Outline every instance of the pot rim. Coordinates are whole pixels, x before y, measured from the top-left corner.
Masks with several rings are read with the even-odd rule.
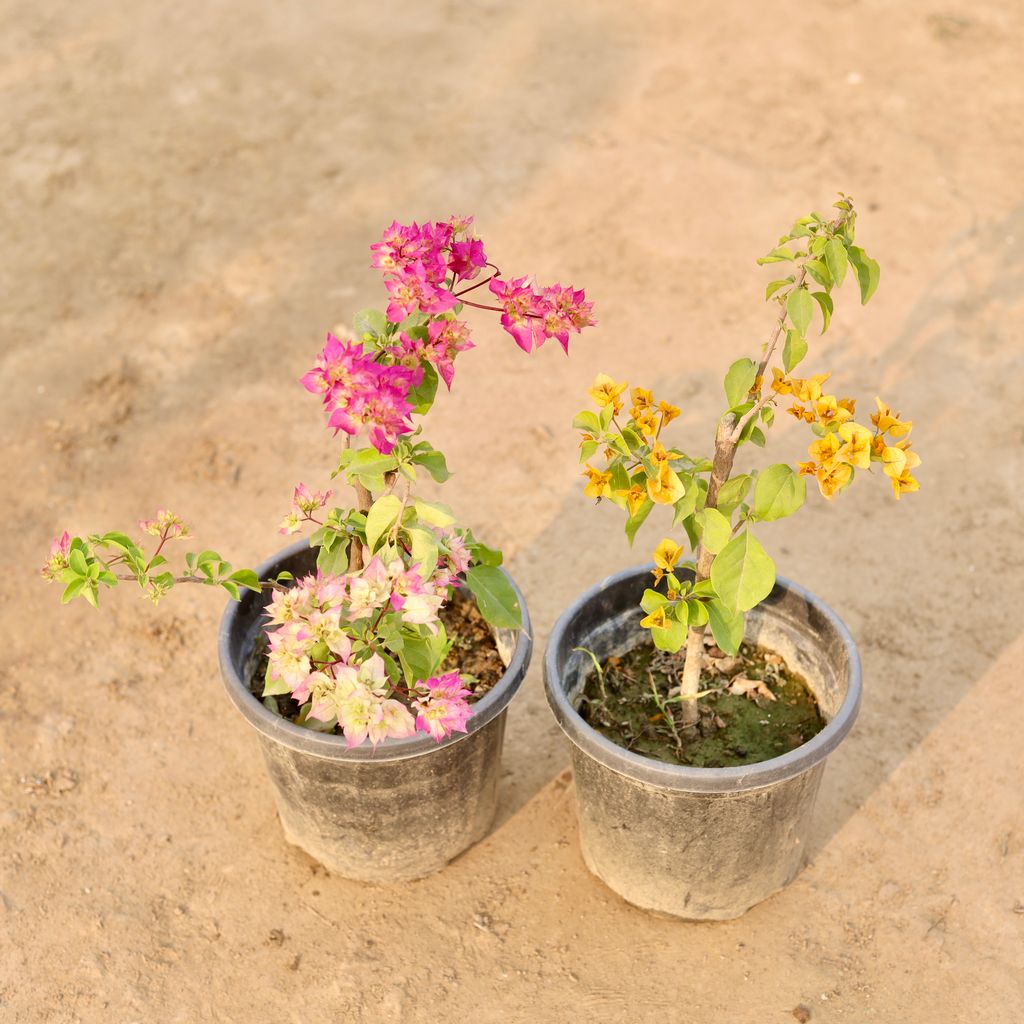
[[[673,765],[642,756],[617,745],[586,723],[572,704],[558,676],[556,654],[573,619],[593,600],[607,588],[631,578],[649,574],[655,566],[651,563],[612,574],[582,593],[559,617],[550,635],[545,652],[543,667],[544,683],[549,705],[564,733],[574,745],[611,770],[640,782],[676,791],[708,793],[724,793],[763,788],[803,773],[825,760],[846,736],[854,724],[861,702],[862,676],[859,652],[850,631],[831,608],[805,588],[783,577],[777,577],[773,593],[779,590],[794,593],[816,609],[830,624],[846,651],[849,662],[849,675],[846,694],[837,712],[821,731],[809,741],[783,755],[750,765],[716,768]]]
[[[236,669],[231,654],[231,637],[239,628],[242,603],[230,599],[221,619],[218,637],[218,651],[222,679],[229,697],[244,717],[263,737],[307,755],[348,763],[393,762],[425,755],[438,749],[460,742],[489,723],[505,710],[524,680],[532,655],[533,642],[530,617],[523,595],[507,570],[501,567],[519,601],[523,624],[517,632],[512,656],[501,679],[473,706],[474,712],[466,723],[468,731],[453,734],[439,742],[422,733],[406,738],[387,738],[375,748],[367,743],[349,748],[343,735],[319,732],[304,728],[270,711],[250,691]],[[261,580],[277,574],[281,563],[308,548],[310,543],[304,539],[290,545],[264,561],[255,570]]]

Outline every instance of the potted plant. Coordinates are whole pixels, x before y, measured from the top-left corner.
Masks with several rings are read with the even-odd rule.
[[[849,487],[858,473],[878,468],[898,498],[919,488],[912,472],[920,461],[907,439],[912,427],[880,400],[870,418],[858,416],[854,400],[828,393],[828,373],[801,379],[793,374],[807,355],[807,333],[816,315],[829,327],[835,290],[849,274],[858,280],[862,303],[869,301],[879,282],[879,266],[854,241],[855,210],[849,198],[840,194],[834,218],[816,214],[801,218],[760,262],[785,268],[765,293],[779,312],[759,358],[739,358],[724,375],[726,409],[716,426],[713,452],[703,458],[671,446],[666,428],[681,412],[649,391],[599,376],[590,393],[598,408],[578,414],[586,495],[624,510],[629,541],[657,505],[669,511],[674,533],[657,544],[653,564],[612,576],[582,595],[557,621],[543,665],[549,704],[571,742],[583,854],[590,869],[623,897],[642,907],[689,919],[731,919],[786,885],[799,871],[824,761],[852,727],[860,700],[860,664],[854,640],[830,608],[803,588],[780,577],[752,528],[796,513],[804,503],[809,477],[828,501]],[[744,445],[762,446],[782,404],[812,435],[807,461],[735,472],[734,459]]]
[[[189,535],[183,520],[166,510],[138,525],[157,540],[151,553],[124,532],[58,537],[42,575],[64,584],[63,602],[80,597],[97,607],[101,588],[134,581],[153,602],[185,582],[222,587],[231,596],[220,630],[220,664],[229,697],[257,732],[287,838],[338,874],[363,880],[396,881],[433,873],[485,833],[493,819],[506,707],[525,677],[533,642],[523,597],[501,565],[502,556],[459,526],[449,508],[416,495],[413,488],[424,471],[440,483],[449,476],[445,456],[424,439],[415,419],[430,410],[441,379],[450,390],[458,354],[474,346],[461,313],[466,306],[500,313],[502,325],[526,353],[553,337],[568,351],[569,336],[594,323],[584,292],[556,285],[541,289],[525,278],[504,279],[470,229],[471,218],[389,227],[371,250],[390,297],[386,309],[358,312],[350,337],[331,335],[301,384],[323,401],[328,427],[345,439],[333,475],[353,486],[355,503],[333,506],[331,490],[313,491],[300,482],[279,530],[289,535],[309,526],[314,532],[255,569],[236,570],[214,550],[188,552],[177,570],[168,561],[169,545]],[[497,304],[475,300],[486,283]]]

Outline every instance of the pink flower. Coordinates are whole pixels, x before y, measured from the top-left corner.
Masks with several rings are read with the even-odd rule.
[[[443,313],[452,308],[457,302],[456,297],[448,290],[435,284],[422,261],[418,260],[387,278],[385,285],[391,297],[386,311],[388,319],[394,323],[399,323],[414,312],[433,314]]]
[[[415,700],[412,705],[417,712],[416,729],[427,732],[438,742],[450,735],[453,731],[466,732],[466,722],[473,713],[465,698],[471,695],[471,691],[463,687],[458,672],[453,672],[426,680],[421,684],[428,692]]]
[[[545,339],[543,325],[538,315],[541,298],[525,276],[508,282],[498,278],[491,280],[488,287],[501,303],[504,311],[501,317],[501,323],[507,332],[511,334],[521,349],[529,354],[536,347],[540,347]]]
[[[40,572],[44,579],[51,581],[59,577],[62,571],[69,567],[69,556],[71,540],[70,534],[66,530],[51,542],[48,560]]]
[[[454,242],[451,247],[451,253],[448,260],[448,267],[454,274],[457,279],[470,280],[478,276],[481,269],[487,265],[486,255],[481,241],[475,238]]]
[[[291,509],[282,521],[279,527],[279,532],[283,534],[293,534],[301,528],[302,522],[312,520],[314,512],[326,506],[333,493],[329,488],[326,492],[311,492],[302,482],[295,487]]]
[[[543,329],[546,336],[557,338],[565,351],[568,352],[569,332],[579,333],[584,327],[595,325],[597,321],[592,317],[593,304],[585,301],[585,292],[556,284],[543,291],[544,308],[542,315]]]

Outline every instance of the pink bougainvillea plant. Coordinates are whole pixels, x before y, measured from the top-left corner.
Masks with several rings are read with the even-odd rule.
[[[333,477],[342,477],[355,488],[354,506],[331,506],[332,490],[313,491],[300,482],[279,531],[288,535],[312,526],[311,545],[318,548],[317,572],[297,581],[286,573],[271,581],[261,581],[251,569],[234,570],[215,550],[188,552],[181,571],[171,571],[164,551],[169,542],[190,536],[182,519],[165,510],[138,526],[157,540],[152,554],[121,531],[73,537],[65,531],[53,544],[42,576],[64,584],[63,603],[80,596],[96,607],[101,587],[134,580],[155,603],[177,584],[189,582],[222,587],[237,600],[241,589],[272,591],[267,612],[268,655],[263,697],[274,711],[278,695],[288,695],[301,707],[295,721],[316,730],[342,732],[350,746],[425,733],[440,741],[455,731],[466,731],[474,694],[457,672],[440,672],[450,646],[439,610],[463,584],[472,592],[481,615],[495,628],[519,628],[522,618],[514,590],[499,567],[503,557],[457,524],[448,507],[416,497],[411,490],[421,471],[442,483],[449,476],[444,455],[425,440],[414,419],[431,409],[440,379],[451,389],[458,354],[475,346],[461,312],[468,307],[499,313],[502,326],[527,354],[554,337],[567,352],[570,335],[596,323],[583,291],[559,285],[539,287],[526,277],[505,280],[471,231],[472,217],[423,224],[391,225],[371,248],[373,266],[382,272],[389,298],[386,310],[369,309],[358,313],[348,336],[330,335],[313,368],[301,378],[306,390],[321,397],[329,428],[345,440]],[[487,284],[496,305],[467,297]]]

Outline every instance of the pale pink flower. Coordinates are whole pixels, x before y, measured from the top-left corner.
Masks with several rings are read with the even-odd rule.
[[[375,556],[361,571],[358,575],[353,574],[350,578],[349,591],[348,620],[355,621],[372,615],[387,603],[391,595],[391,582],[386,569],[380,558]]]
[[[189,528],[180,517],[169,511],[162,509],[158,509],[154,518],[149,520],[140,520],[138,524],[140,529],[147,534],[160,537],[175,538],[183,538],[189,536]]]
[[[465,698],[471,695],[471,691],[464,688],[458,672],[453,672],[426,680],[420,685],[428,692],[413,701],[413,708],[417,711],[416,728],[431,735],[438,742],[455,732],[467,732],[466,723],[473,712]]]
[[[387,738],[405,738],[415,734],[415,720],[410,711],[399,701],[392,699],[378,700],[371,710],[371,716],[367,731],[371,744],[375,745]]]

